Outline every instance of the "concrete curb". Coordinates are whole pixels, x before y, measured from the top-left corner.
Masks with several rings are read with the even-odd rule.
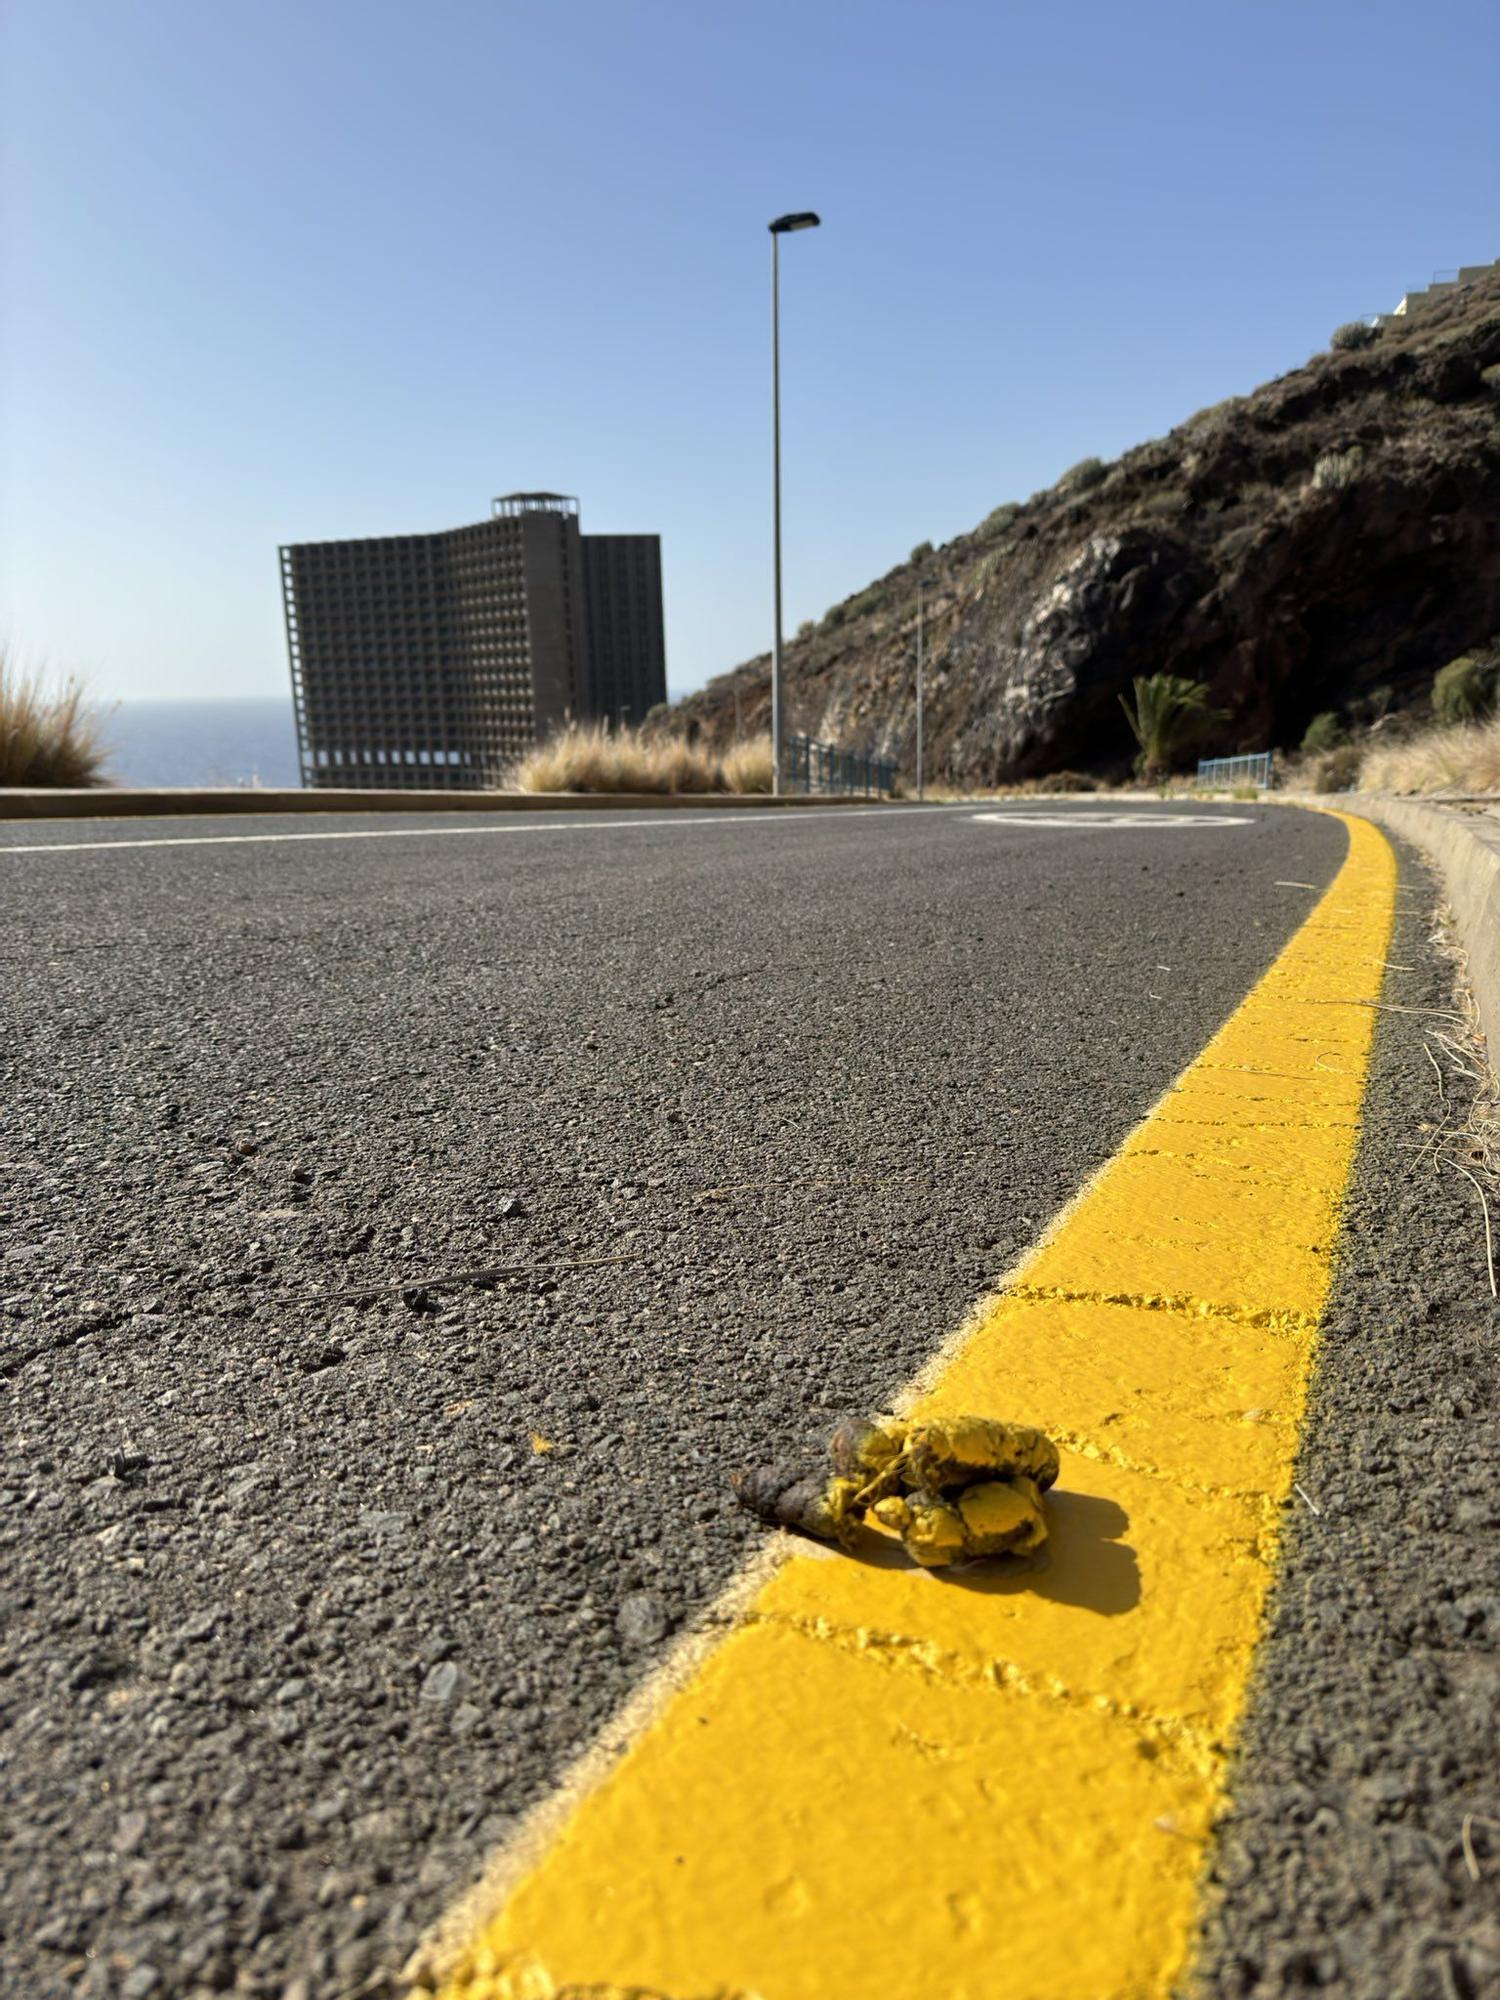
[[[1318,802],[1375,821],[1423,851],[1440,871],[1460,942],[1467,955],[1470,980],[1483,1027],[1491,1070],[1500,1056],[1500,815],[1476,803],[1467,808],[1378,795],[1337,795]]]
[[[797,809],[899,802],[863,795],[645,794],[407,791],[242,788],[196,789],[98,787],[88,789],[0,788],[0,820],[103,818],[248,814],[388,812],[408,813],[533,812],[556,810]]]

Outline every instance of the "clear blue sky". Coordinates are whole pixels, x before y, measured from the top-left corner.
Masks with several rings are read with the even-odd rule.
[[[787,242],[783,263],[789,627],[863,584],[924,538],[943,540],[1092,452],[1106,457],[1306,358],[1341,320],[1384,308],[1440,267],[1500,257],[1500,10],[1493,0],[1028,0],[529,0],[6,0],[0,111],[0,634],[111,696],[281,692],[286,683],[275,552],[279,541],[437,529],[484,516],[493,493],[542,485],[581,495],[585,528],[663,534],[671,686],[680,693],[769,643],[768,218],[791,207],[820,209],[826,227]]]

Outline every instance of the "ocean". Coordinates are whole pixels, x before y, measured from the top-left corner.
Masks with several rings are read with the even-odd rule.
[[[104,774],[109,782],[128,786],[237,786],[296,787],[300,785],[293,713],[290,698],[256,698],[123,701],[103,714],[100,734],[108,750]]]

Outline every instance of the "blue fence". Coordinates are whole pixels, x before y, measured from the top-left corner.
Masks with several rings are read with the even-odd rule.
[[[783,782],[787,790],[848,795],[859,792],[869,796],[889,794],[894,788],[897,765],[864,752],[849,751],[805,737],[789,736],[784,741]]]
[[[1273,786],[1273,758],[1271,752],[1246,755],[1199,760],[1197,776],[1199,783],[1218,785],[1252,783],[1265,790]]]

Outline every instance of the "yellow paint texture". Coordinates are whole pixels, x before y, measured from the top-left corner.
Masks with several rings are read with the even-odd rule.
[[[1040,1426],[1063,1447],[1047,1568],[1019,1576],[999,1565],[933,1576],[884,1551],[868,1562],[797,1547],[614,1759],[587,1771],[546,1843],[503,1860],[447,1945],[443,2000],[535,2000],[645,1990],[677,2000],[820,2000],[869,1990],[921,2000],[1137,2000],[1167,1995],[1186,1965],[1202,1863],[1262,1617],[1352,1152],[1395,900],[1395,861],[1376,828],[1346,820],[1351,849],[1334,883],[1260,984],[1031,1256],[924,1373],[905,1406],[923,1414],[982,1412]]]

